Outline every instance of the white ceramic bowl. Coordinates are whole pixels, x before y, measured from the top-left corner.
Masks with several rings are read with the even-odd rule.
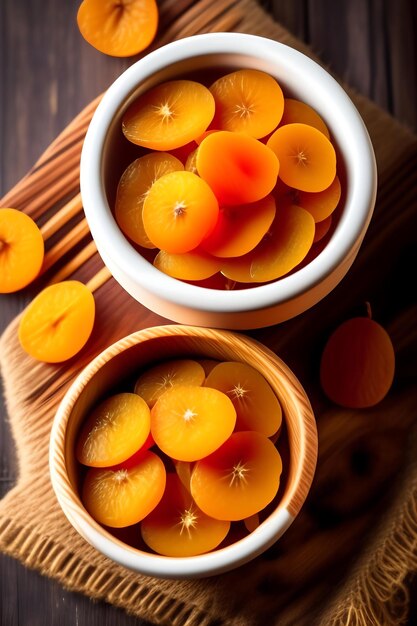
[[[81,191],[85,213],[99,252],[114,277],[133,297],[158,314],[179,322],[212,327],[241,329],[262,327],[286,320],[311,307],[331,291],[344,276],[355,259],[369,223],[375,202],[377,176],[374,154],[369,137],[360,115],[341,86],[318,64],[296,50],[271,40],[251,35],[234,33],[216,33],[196,36],[174,42],[151,53],[128,69],[111,85],[97,108],[87,133],[81,159]],[[268,284],[247,289],[226,291],[207,289],[177,280],[162,273],[140,255],[119,230],[111,210],[119,177],[131,159],[121,131],[121,119],[127,108],[137,96],[158,83],[207,69],[220,67],[227,71],[238,68],[254,68],[265,71],[277,79],[286,94],[301,100],[313,107],[323,118],[331,133],[338,155],[338,162],[344,181],[343,207],[337,226],[324,250],[310,263],[286,277]]]
[[[257,556],[275,542],[288,528],[300,510],[307,496],[315,471],[317,455],[317,433],[315,420],[308,397],[294,374],[275,354],[257,342],[244,336],[225,331],[175,325],[145,329],[120,340],[102,352],[83,370],[67,392],[57,412],[52,429],[50,448],[50,468],[52,484],[63,511],[76,530],[98,550],[119,564],[145,574],[161,577],[186,578],[208,576],[234,568]],[[283,410],[283,431],[277,444],[283,458],[283,467],[281,497],[268,517],[252,533],[228,546],[199,556],[180,558],[163,557],[130,546],[116,538],[94,520],[85,509],[80,498],[80,472],[74,453],[76,437],[82,422],[96,404],[123,380],[131,380],[143,366],[162,360],[186,355],[221,360],[241,361],[250,364],[264,375],[279,399]]]

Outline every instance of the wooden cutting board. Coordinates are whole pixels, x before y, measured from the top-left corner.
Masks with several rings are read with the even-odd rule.
[[[20,208],[45,226],[48,242],[47,267],[36,288],[65,275],[94,284],[98,319],[91,339],[81,354],[69,362],[58,366],[35,363],[20,350],[16,334],[18,320],[13,321],[0,340],[0,360],[12,431],[16,442],[20,471],[19,482],[0,503],[0,549],[73,589],[110,602],[156,623],[175,625],[234,624],[239,625],[336,623],[345,625],[394,623],[407,604],[403,586],[404,576],[416,566],[417,522],[417,473],[411,440],[412,427],[416,424],[415,369],[417,307],[403,268],[412,267],[416,242],[416,185],[417,143],[415,137],[364,98],[351,94],[365,121],[376,150],[380,182],[375,215],[356,262],[345,279],[323,302],[292,321],[249,333],[279,354],[298,375],[310,396],[318,420],[319,438],[319,461],[315,481],[303,511],[286,535],[263,556],[234,572],[203,581],[175,582],[160,581],[134,574],[101,557],[72,530],[59,508],[48,480],[48,433],[57,406],[72,379],[96,353],[131,331],[166,322],[134,301],[108,276],[94,248],[77,201],[80,151],[84,135],[96,103],[86,108],[49,147],[30,173],[0,201],[0,205]],[[393,390],[379,406],[365,411],[341,410],[330,405],[321,393],[318,381],[318,364],[324,341],[334,327],[351,315],[364,314],[366,301],[371,302],[374,315],[389,331],[396,349],[397,369]],[[199,32],[230,30],[265,35],[311,54],[309,50],[275,23],[251,0],[198,1],[168,0],[160,3],[162,27],[156,45]],[[72,217],[67,227],[61,228],[63,205]],[[80,254],[85,258],[80,268],[74,260]]]

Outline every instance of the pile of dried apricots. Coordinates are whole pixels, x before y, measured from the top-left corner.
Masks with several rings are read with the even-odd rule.
[[[281,457],[274,443],[281,431],[282,411],[279,401],[266,379],[255,368],[240,362],[221,362],[209,360],[177,359],[154,365],[140,375],[132,392],[117,393],[102,401],[87,417],[80,430],[76,444],[76,459],[87,468],[82,489],[82,500],[89,513],[100,523],[111,528],[124,528],[140,523],[140,534],[146,545],[156,553],[173,557],[184,557],[204,553],[216,548],[228,535],[232,522],[243,520],[249,532],[259,524],[258,514],[273,501],[278,491],[282,469]]]
[[[140,96],[129,106],[122,120],[122,129],[126,139],[148,151],[127,167],[120,179],[115,202],[115,218],[123,233],[142,249],[158,250],[152,261],[158,269],[178,279],[199,282],[216,275],[224,277],[215,284],[216,288],[230,288],[230,280],[241,285],[269,282],[288,274],[304,260],[314,244],[325,236],[330,229],[333,213],[341,198],[341,185],[337,172],[336,153],[324,121],[310,106],[297,100],[285,98],[281,88],[273,77],[259,70],[241,69],[222,76],[209,87],[192,80],[175,80],[158,85]]]

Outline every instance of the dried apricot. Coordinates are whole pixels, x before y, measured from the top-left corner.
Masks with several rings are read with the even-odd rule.
[[[89,468],[86,474],[82,490],[82,501],[87,510],[96,521],[107,526],[119,528],[135,524],[142,520],[157,506],[163,495],[166,482],[166,471],[163,463],[157,455],[149,451],[144,451],[134,466],[126,469],[120,468],[115,470],[111,468]]]
[[[273,222],[276,210],[274,197],[269,195],[259,201],[248,204],[230,207],[220,209],[217,223],[210,235],[202,242],[201,247],[212,255],[219,257],[232,257],[244,255],[254,249],[264,236]]]
[[[135,453],[143,447],[150,434],[150,410],[144,399],[133,393],[119,393],[108,398],[99,404],[89,416],[83,426],[77,440],[76,457],[80,463],[93,467],[107,467],[115,465],[127,460]]]
[[[158,8],[155,0],[83,0],[79,8],[77,16],[78,27],[84,39],[99,51],[112,56],[121,57],[133,56],[145,49],[151,43],[155,36],[158,24]]]
[[[338,177],[336,174],[335,178],[328,188],[320,192],[315,193],[299,191],[297,204],[311,213],[316,223],[318,223],[330,216],[337,207],[341,196],[341,185]]]
[[[219,272],[221,267],[219,259],[211,256],[203,251],[194,250],[183,254],[171,254],[161,250],[156,256],[154,260],[154,266],[166,274],[178,279],[193,281],[203,280],[210,277]]]
[[[214,98],[208,89],[201,84],[194,81],[184,80],[175,80],[158,85],[137,98],[130,106],[124,115],[122,122],[122,130],[127,139],[136,144],[150,149],[168,151],[183,146],[193,140],[204,132],[212,120],[215,109]]]
[[[163,452],[174,459],[186,461],[194,461],[202,458],[217,449],[232,434],[236,421],[236,412],[230,399],[218,390],[205,387],[189,386],[174,386],[168,390],[158,399],[151,412],[151,432],[156,443]]]
[[[336,175],[336,154],[333,146],[327,137],[315,128],[306,124],[295,123],[281,126],[274,132],[267,142],[267,146],[273,150],[279,159],[280,165],[279,177],[289,186],[303,191],[316,192],[322,191],[331,185]]]
[[[72,280],[58,283],[47,287],[38,294],[25,310],[21,318],[18,331],[20,344],[27,353],[36,359],[46,362],[55,363],[65,361],[78,353],[87,341],[93,329],[95,314],[95,303],[93,295],[85,285],[80,282]]]
[[[252,137],[243,134],[226,131],[220,131],[209,135],[202,141],[197,154],[197,167],[198,173],[211,187],[221,205],[239,205],[257,201],[269,194],[276,184],[279,168],[279,163],[277,157],[271,149]]]
[[[184,170],[183,164],[171,154],[163,152],[152,152],[137,159],[126,168],[120,180],[117,190],[115,209],[115,218],[122,232],[134,242],[145,248],[151,248],[155,247],[146,234],[143,224],[142,214],[144,202],[153,183],[162,176],[170,172]]]
[[[248,283],[274,280],[286,274],[296,267],[306,256],[313,243],[315,228],[314,220],[310,213],[295,205],[277,208],[275,219],[267,234],[253,251],[244,256],[222,260],[222,273],[231,280]]]
[[[366,317],[357,317],[346,321],[339,326],[330,337],[324,349],[321,360],[320,373],[321,384],[326,395],[335,403],[348,408],[363,408],[373,406],[382,400],[388,392],[392,384],[395,367],[395,357],[394,350],[390,337],[383,327],[373,320]]]
[[[12,208],[1,208],[0,213],[0,293],[10,293],[23,288],[36,278],[42,266],[44,255],[44,243],[42,235],[36,223],[27,215],[22,212]]]
[[[152,186],[145,200],[142,214],[145,231],[151,242],[157,247],[170,253],[177,254],[188,252],[196,248],[215,226],[218,216],[219,207],[215,195],[207,183],[195,174],[183,171],[185,172],[172,172],[161,177]]]
[[[199,386],[203,384],[205,377],[205,373],[203,368],[197,361],[189,359],[173,359],[151,367],[141,374],[137,380],[134,389],[135,393],[142,397],[150,408],[152,408],[161,395],[166,391],[178,385],[192,385]]]
[[[266,436],[256,432],[245,431],[235,433],[215,452],[197,462],[191,476],[191,493],[198,507],[208,515],[217,519],[234,521],[248,518],[263,509],[272,501],[278,490],[282,468],[281,457],[273,444]]]
[[[332,222],[332,217],[331,215],[324,219],[324,220],[317,223],[316,224],[315,229],[315,233],[313,241],[313,243],[317,243],[323,239],[326,236],[330,229]]]
[[[236,411],[237,418],[235,430],[252,430],[260,432],[268,437],[273,435],[281,425],[282,417],[281,405],[271,387],[262,374],[251,366],[245,363],[229,361],[217,364],[206,378],[205,386],[220,390],[230,398]]]
[[[141,525],[142,538],[149,547],[159,554],[172,557],[187,557],[205,553],[217,547],[226,536],[230,527],[230,522],[218,520],[211,518],[198,509],[189,492],[184,487],[178,477],[174,474],[167,474],[167,479],[165,492],[159,504],[143,521]]]
[[[324,134],[330,140],[330,134],[326,125],[320,115],[311,107],[305,103],[295,99],[285,98],[284,101],[284,109],[281,121],[280,126],[293,123],[301,123],[306,124],[315,128]]]
[[[281,87],[273,77],[261,71],[253,69],[241,69],[221,77],[211,85],[210,90],[214,97],[216,105],[216,111],[213,123],[217,129],[246,133],[256,138],[263,137],[275,129],[281,120],[284,108],[284,99]]]

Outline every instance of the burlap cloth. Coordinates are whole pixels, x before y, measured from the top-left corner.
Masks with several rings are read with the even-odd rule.
[[[134,302],[111,279],[96,293],[97,321],[91,341],[77,358],[61,367],[35,363],[21,352],[16,336],[17,320],[13,321],[0,340],[0,359],[11,428],[16,444],[20,471],[18,483],[0,502],[0,549],[26,565],[60,581],[65,587],[109,602],[152,622],[174,626],[240,626],[302,624],[378,625],[403,623],[407,611],[408,596],[404,580],[417,566],[417,447],[411,433],[416,421],[415,372],[416,308],[401,277],[403,265],[410,262],[410,249],[414,245],[416,208],[415,195],[417,142],[414,136],[366,99],[350,92],[368,127],[376,151],[380,184],[375,216],[359,256],[347,278],[324,301],[305,314],[274,329],[259,330],[251,334],[279,353],[300,377],[312,400],[319,426],[319,464],[311,492],[299,517],[283,538],[263,556],[233,572],[218,577],[194,581],[164,581],[141,576],[109,562],[81,539],[63,516],[51,489],[48,470],[48,447],[51,422],[57,406],[73,377],[93,355],[129,332],[165,321]],[[388,397],[376,408],[360,412],[331,408],[320,392],[317,373],[320,350],[330,329],[353,313],[369,298],[391,334],[397,353],[397,379]],[[250,0],[216,2],[169,0],[161,3],[161,30],[156,45],[199,32],[230,30],[265,35],[312,54]],[[26,178],[2,200],[38,217],[40,204],[24,202],[18,192],[38,176],[47,161],[78,141],[79,147],[93,106],[78,117],[46,152]],[[85,281],[102,266],[97,254],[74,275]],[[78,169],[74,168],[74,194],[76,190]]]

